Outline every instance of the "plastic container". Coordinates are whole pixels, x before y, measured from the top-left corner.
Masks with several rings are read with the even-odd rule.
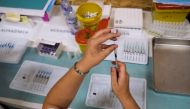
[[[104,19],[100,20],[98,24],[97,25],[96,31],[97,29],[97,31],[107,28],[109,24],[109,20],[111,19],[107,18],[109,19]]]
[[[79,46],[82,53],[84,53],[87,47],[87,42],[90,37],[95,33],[89,29],[81,29],[83,30],[79,30],[76,34],[75,39]]]
[[[157,20],[165,22],[184,22],[188,13],[189,12],[158,12],[154,11],[153,14],[154,20]]]
[[[76,15],[78,20],[80,21],[82,29],[83,28],[88,28],[92,30],[96,30],[97,23],[98,23],[102,15],[102,9],[98,4],[94,3],[93,3],[87,2],[89,3],[85,3],[79,6],[79,8],[77,10]]]
[[[190,11],[190,6],[183,6],[179,5],[165,4],[155,3],[154,5],[154,9],[153,14],[154,20],[157,20],[165,22],[184,22],[186,18],[186,17]]]

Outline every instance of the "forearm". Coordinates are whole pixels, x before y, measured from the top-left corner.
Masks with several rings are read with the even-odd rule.
[[[84,78],[80,75],[76,73],[76,71],[72,68],[71,68],[64,77],[62,77],[59,81],[51,90],[48,94],[45,100],[43,107],[43,109],[45,109],[53,107],[53,109],[60,108],[66,108],[68,107],[75,96]],[[87,44],[88,46],[83,56],[83,59],[80,60],[77,65],[77,70],[78,68],[81,72],[78,73],[84,72],[84,73],[89,71],[92,67],[98,64],[115,49],[117,48],[117,45],[107,45],[105,48],[105,44],[102,44],[107,40],[119,37],[120,35],[119,33],[113,34],[115,33],[110,33],[110,29],[105,29],[97,32],[89,39]]]
[[[62,77],[50,91],[47,96],[44,103],[43,108],[44,109],[50,108],[51,107],[56,109],[57,108],[65,108],[69,107],[69,106],[76,94],[84,78],[85,77],[81,76],[75,72],[74,68],[72,67],[66,74],[66,75]],[[86,72],[90,69],[86,67],[85,66],[85,62],[83,61],[81,61],[77,63],[78,70],[79,68],[82,72]]]
[[[140,108],[134,99],[131,95],[130,93],[128,96],[126,96],[120,97],[120,101],[123,107],[123,109],[140,109]]]

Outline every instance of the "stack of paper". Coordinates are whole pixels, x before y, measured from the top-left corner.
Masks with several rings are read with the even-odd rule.
[[[113,28],[118,30],[118,31],[121,35],[118,39],[117,41],[112,41],[110,40],[105,42],[105,44],[114,44],[114,43],[118,45],[117,52],[118,60],[124,62],[134,63],[141,64],[147,64],[148,62],[148,37],[146,36],[145,35],[143,31],[143,16],[142,9],[123,8],[116,8],[118,9],[114,10]],[[107,56],[105,60],[110,60],[114,61],[115,59],[113,51],[109,56]],[[123,14],[124,13],[126,14]]]

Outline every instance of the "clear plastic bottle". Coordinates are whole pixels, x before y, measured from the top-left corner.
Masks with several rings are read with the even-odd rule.
[[[69,11],[70,12],[72,9],[71,5],[69,4],[68,0],[62,0],[61,5],[62,11],[63,9],[63,13],[66,17]]]
[[[62,0],[61,7],[63,11],[63,13],[66,19],[67,24],[70,29],[71,33],[74,34],[77,32],[78,28],[79,28],[77,19],[74,11],[72,7],[68,1],[69,0]]]

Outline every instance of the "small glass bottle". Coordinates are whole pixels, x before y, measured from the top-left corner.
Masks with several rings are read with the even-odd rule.
[[[69,0],[62,0],[61,7],[63,11],[64,17],[65,15],[66,22],[72,34],[75,34],[77,32],[78,28],[79,28],[77,19],[74,11],[72,7],[68,1]]]

